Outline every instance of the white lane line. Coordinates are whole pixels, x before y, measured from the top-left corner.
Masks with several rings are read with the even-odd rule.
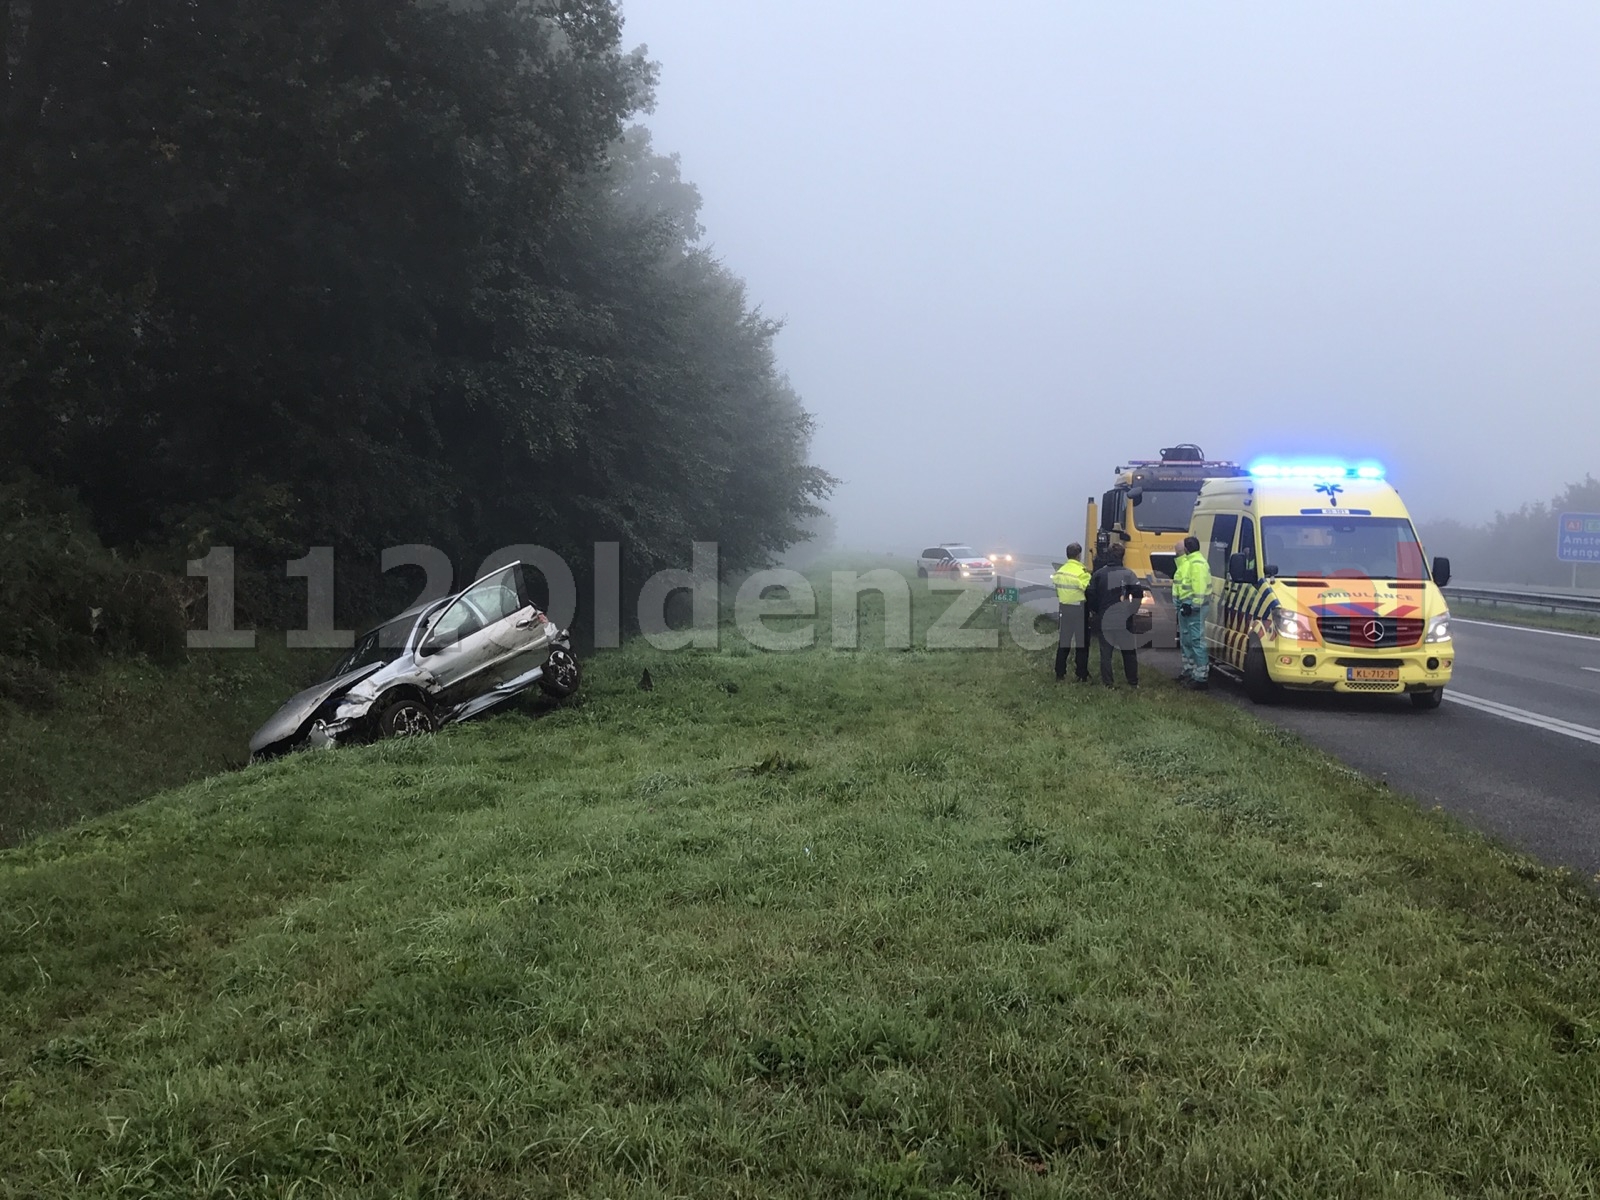
[[[1475,625],[1519,632],[1532,633],[1600,642],[1600,636],[1583,634],[1563,631],[1462,618],[1452,616],[1451,624]]]
[[[1458,691],[1446,690],[1446,699],[1486,713],[1594,744],[1600,745],[1600,729],[1584,726],[1482,698],[1463,694]]]
[[[1579,668],[1582,670],[1595,673],[1600,673],[1600,667],[1590,667],[1587,666]]]

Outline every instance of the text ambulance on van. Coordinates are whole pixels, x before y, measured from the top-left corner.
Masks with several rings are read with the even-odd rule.
[[[1449,581],[1449,560],[1436,557],[1430,571],[1406,508],[1378,465],[1260,463],[1252,465],[1247,477],[1207,481],[1197,500],[1190,531],[1208,552],[1213,579],[1213,601],[1207,612],[1207,639],[1217,667],[1242,679],[1252,701],[1269,702],[1284,688],[1384,694],[1408,693],[1418,708],[1437,708],[1451,677],[1454,656],[1448,610],[1439,588]]]

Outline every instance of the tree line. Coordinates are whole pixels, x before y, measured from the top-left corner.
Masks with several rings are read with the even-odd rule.
[[[1419,523],[1419,534],[1430,553],[1451,557],[1452,573],[1463,581],[1568,586],[1574,581],[1573,565],[1557,559],[1558,518],[1564,513],[1600,513],[1600,481],[1589,475],[1582,482],[1569,484],[1549,502],[1527,503],[1514,512],[1497,512],[1493,520],[1474,526],[1450,519]],[[1600,591],[1600,565],[1579,567],[1578,586]]]
[[[294,602],[282,565],[315,544],[337,547],[345,611],[378,602],[381,548],[420,541],[447,549],[464,572],[502,544],[544,543],[581,569],[594,541],[621,541],[627,578],[686,562],[691,539],[718,541],[725,568],[761,563],[798,540],[834,481],[808,458],[812,420],[774,360],[777,329],[703,243],[697,191],[635,121],[650,108],[656,67],[625,47],[618,5],[605,0],[0,0],[0,483],[12,508],[64,495],[104,546],[171,565],[230,544],[253,575],[258,616]]]

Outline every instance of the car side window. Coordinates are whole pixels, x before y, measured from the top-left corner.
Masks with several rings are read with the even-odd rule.
[[[493,623],[512,615],[524,607],[516,582],[514,569],[508,569],[480,582],[467,591],[463,598],[472,604],[483,616],[485,623]]]
[[[935,559],[939,557],[939,550],[936,548],[927,548],[922,551],[922,557],[925,559]]]
[[[420,647],[423,654],[435,653],[482,629],[487,622],[463,596],[450,605],[438,619]]]
[[[473,585],[446,609],[421,645],[423,654],[434,653],[463,639],[494,623],[514,614],[524,606],[511,567]]]
[[[1245,557],[1245,565],[1247,573],[1258,573],[1258,564],[1254,520],[1245,516],[1240,523],[1240,528],[1238,549]]]
[[[1207,545],[1208,565],[1213,578],[1226,578],[1227,561],[1237,525],[1237,514],[1218,514],[1215,518]]]

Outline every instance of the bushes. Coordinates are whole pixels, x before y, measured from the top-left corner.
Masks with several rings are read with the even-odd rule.
[[[157,659],[174,660],[183,650],[191,592],[190,582],[133,564],[106,550],[92,531],[87,516],[71,496],[25,476],[0,482],[0,618],[6,633],[5,670],[20,691],[6,683],[4,693],[17,700],[45,698],[50,689],[41,685],[39,671],[85,666],[101,651],[143,653]],[[25,672],[34,682],[25,686],[20,681]]]

